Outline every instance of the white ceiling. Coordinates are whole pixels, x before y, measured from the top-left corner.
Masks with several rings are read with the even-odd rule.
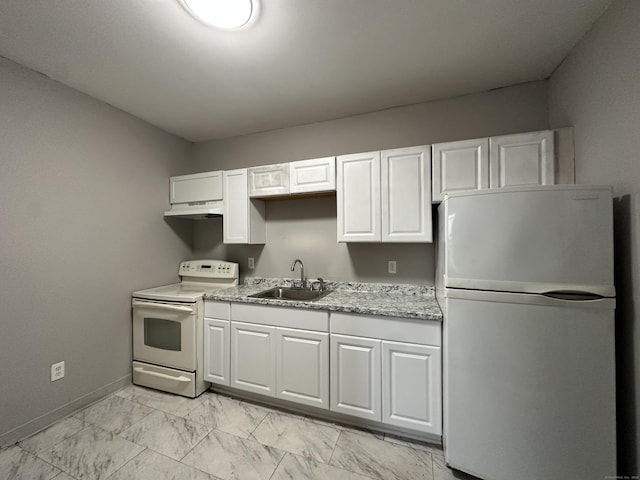
[[[202,141],[315,122],[547,78],[609,4],[611,0],[261,0],[260,18],[249,30],[219,31],[195,21],[177,0],[0,0],[0,54],[80,91],[115,106],[172,133],[192,141]]]

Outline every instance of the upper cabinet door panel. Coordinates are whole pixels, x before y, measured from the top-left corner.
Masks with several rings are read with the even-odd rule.
[[[289,194],[289,163],[280,164],[248,168],[249,194],[250,197],[261,197]]]
[[[234,170],[225,171],[223,179],[225,201],[223,208],[223,243],[228,244],[262,244],[266,243],[265,211],[264,200],[250,199],[248,195],[247,168]]]
[[[335,157],[329,157],[315,159],[290,162],[290,193],[306,193],[330,191],[335,191],[336,187],[336,162]]]
[[[554,131],[544,131],[494,137],[490,138],[490,188],[497,188],[526,185],[549,185],[555,183],[554,172],[555,163],[554,150]]]
[[[431,167],[430,148],[426,146],[421,146],[381,151],[381,180],[382,234],[381,238],[383,242],[432,242],[431,203]]]
[[[489,138],[476,139],[435,144],[432,146],[433,158],[433,191],[432,200],[436,202],[443,201],[445,193],[466,190],[475,190],[489,188]]]
[[[170,177],[170,204],[219,200],[223,199],[222,171],[214,171],[194,174]]]
[[[380,210],[380,152],[359,153],[337,157],[337,226],[339,242],[369,242],[381,240]]]
[[[238,169],[224,172],[224,194],[226,199],[224,203],[223,228],[223,237],[224,243],[248,243],[248,217],[249,213],[248,208],[247,185],[247,169]]]

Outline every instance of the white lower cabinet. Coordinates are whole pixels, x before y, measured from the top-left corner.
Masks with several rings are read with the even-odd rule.
[[[285,328],[276,328],[276,363],[277,367],[276,378],[277,389],[276,397],[308,405],[324,408],[329,408],[329,334],[327,333]]]
[[[334,312],[330,315],[324,311],[250,304],[207,301],[205,305],[205,378],[212,383],[323,409],[432,435],[442,435],[442,391],[441,324],[437,322],[401,318]]]
[[[331,403],[330,410],[375,421],[381,421],[381,341],[368,338],[331,334]]]
[[[230,306],[229,302],[212,301],[204,301],[204,379],[214,384],[229,386],[230,382]]]
[[[442,435],[442,395],[441,324],[437,322],[401,318],[343,313],[332,313],[330,322],[331,334],[331,410],[412,430],[435,435]]]
[[[321,408],[329,409],[329,349],[328,312],[313,310],[234,303],[231,310],[231,387]]]
[[[276,373],[275,362],[276,358],[275,337],[276,327],[238,322],[231,322],[231,387],[266,395],[275,396],[276,386]]]
[[[230,321],[205,317],[204,323],[205,335],[204,333],[205,370],[204,377],[206,381],[217,384],[229,386],[230,382],[229,374],[230,370],[229,341],[230,337]]]
[[[439,347],[406,343],[382,341],[382,378],[383,406],[382,421],[385,423],[433,434],[440,435],[442,422],[441,357],[441,351]]]

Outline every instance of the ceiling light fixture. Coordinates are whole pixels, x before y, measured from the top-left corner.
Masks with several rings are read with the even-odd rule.
[[[197,19],[205,24],[219,28],[228,30],[244,28],[254,22],[257,15],[258,5],[258,0],[180,0],[187,10]]]

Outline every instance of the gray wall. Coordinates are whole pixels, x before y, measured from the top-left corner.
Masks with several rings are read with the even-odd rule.
[[[574,126],[577,183],[613,184],[617,200],[615,206],[615,236],[617,311],[616,315],[619,454],[619,475],[637,475],[640,455],[640,413],[639,409],[640,379],[640,288],[640,128],[640,2],[619,0],[615,2],[578,45],[550,79],[550,119],[552,126],[570,124]]]
[[[336,120],[227,139],[195,144],[195,171],[222,170],[343,154],[536,130],[548,128],[547,82],[535,82],[477,94],[397,108]],[[304,262],[307,275],[331,280],[431,284],[434,280],[434,250],[431,244],[341,244],[336,242],[336,197],[271,201],[267,203],[267,244],[263,246],[223,246],[221,220],[209,220],[195,223],[194,257],[224,258],[241,263],[241,272],[250,275],[273,277],[291,276],[289,268],[294,258],[301,258]],[[387,274],[387,260],[397,260],[397,275]],[[256,268],[252,273],[247,271],[247,256],[256,257]]]
[[[166,223],[161,213],[168,205],[168,175],[191,172],[192,145],[10,61],[0,58],[0,314],[0,445],[4,445],[38,429],[127,381],[131,368],[131,328],[130,295],[133,290],[177,280],[177,262],[191,257],[192,229]],[[51,384],[50,363],[66,361],[66,377]]]

